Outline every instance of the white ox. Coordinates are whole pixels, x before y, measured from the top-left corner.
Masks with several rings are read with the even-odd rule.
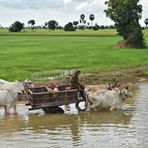
[[[7,89],[5,90],[0,90],[0,105],[3,106],[4,106],[5,110],[5,114],[9,114],[10,112],[10,108],[13,107],[14,107],[14,113],[16,113],[16,105],[18,101],[18,97],[19,99],[18,94],[19,93],[11,91]]]
[[[0,89],[6,90],[7,89],[11,91],[18,92],[25,90],[24,89],[23,83],[18,81],[10,82],[0,79]]]
[[[95,92],[87,92],[87,96],[86,100],[87,106],[86,110],[89,111],[90,109],[94,110],[101,109],[109,109],[111,111],[117,108],[120,108],[122,103],[126,98],[134,96],[133,95],[128,89],[128,87],[125,88],[120,91],[118,88],[114,88],[113,90],[108,90],[106,89],[102,90],[98,90]]]
[[[5,113],[9,114],[10,112],[10,108],[13,107],[14,107],[14,113],[16,113],[16,105],[19,100],[19,94],[22,94],[22,90],[23,92],[24,90],[23,82],[15,81],[13,82],[9,82],[2,79],[0,79],[0,106],[4,106],[5,110]],[[24,82],[26,82],[25,80]]]

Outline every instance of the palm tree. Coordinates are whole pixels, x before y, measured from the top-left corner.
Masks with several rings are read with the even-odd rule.
[[[76,29],[78,27],[76,26],[80,23],[77,21],[73,21],[73,25],[74,25]]]
[[[33,27],[30,28],[34,29],[35,21],[36,20],[29,20],[28,22],[28,26],[29,24]]]
[[[46,29],[47,25],[48,27],[48,22],[46,22],[44,24]]]
[[[83,20],[83,23],[86,24],[86,20]]]
[[[146,29],[148,25],[148,18],[147,19],[146,18],[144,22],[146,25]]]
[[[85,18],[85,15],[83,13],[82,15],[81,13],[80,18],[82,24],[82,26]]]
[[[91,22],[91,26],[93,26],[93,21],[95,18],[94,14],[91,14],[89,17],[89,18]]]
[[[81,25],[82,21],[82,20],[80,19],[79,21]]]

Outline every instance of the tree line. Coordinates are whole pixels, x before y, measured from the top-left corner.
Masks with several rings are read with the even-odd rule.
[[[105,15],[110,18],[116,24],[112,27],[115,27],[119,35],[123,36],[123,40],[119,42],[118,42],[117,46],[120,47],[139,48],[145,48],[147,47],[146,42],[144,38],[142,30],[144,30],[143,29],[140,24],[139,21],[142,17],[142,13],[143,9],[142,10],[142,5],[139,4],[139,0],[107,0],[105,3],[106,6],[107,4],[107,9],[103,11],[107,14]],[[92,29],[97,30],[99,29],[99,25],[95,24],[94,26],[93,23],[93,22],[95,18],[94,14],[89,15],[89,19],[91,22],[91,26],[89,22],[86,22],[85,15],[83,14],[80,15],[80,20],[67,23],[64,27],[63,29],[66,31],[75,31],[77,28],[82,29],[88,28]],[[13,32],[17,32],[21,31],[24,27],[24,24],[20,22],[16,21],[10,26],[9,31]],[[53,30],[57,29],[58,27],[60,30],[60,27],[56,21],[54,20],[50,20],[49,22],[45,22],[44,26],[45,30],[47,28]],[[30,20],[29,22],[28,20],[28,25],[31,25],[31,29],[35,29],[34,24],[35,26],[35,20]],[[148,17],[144,22],[146,24],[146,28],[148,25]],[[77,25],[80,24],[79,26]]]
[[[91,29],[95,30],[102,29],[106,29],[111,28],[109,29],[113,29],[116,27],[113,25],[106,26],[104,25],[100,25],[100,27],[97,23],[93,24],[94,19],[95,21],[95,16],[94,14],[90,14],[89,18],[90,22],[88,21],[87,23],[86,18],[84,14],[81,14],[79,20],[79,21],[68,22],[64,27],[60,26],[58,22],[55,20],[51,20],[47,22],[46,22],[41,26],[35,26],[36,23],[34,19],[30,20],[27,22],[28,26],[26,27],[25,28],[25,24],[18,21],[16,21],[9,27],[9,31],[12,32],[19,32],[23,29],[24,29],[28,28],[33,30],[36,29],[40,28],[40,29],[44,28],[42,29],[48,29],[52,30],[59,29],[61,30],[62,29],[66,31],[75,31],[77,29],[83,29],[81,30],[87,29]]]
[[[60,26],[58,22],[54,20],[49,20],[51,21],[46,22],[41,26],[35,26],[36,23],[34,19],[30,20],[27,22],[28,26],[29,27],[25,27],[25,24],[18,21],[14,22],[9,28],[9,31],[12,32],[19,32],[23,29],[28,28],[33,30],[36,29],[48,29],[53,30],[57,29],[61,30],[64,29],[66,31],[75,31],[77,29],[83,29],[81,30],[88,29],[98,30],[101,29],[114,29],[117,27],[114,25],[98,25],[97,23],[93,24],[93,22],[95,19],[95,15],[93,14],[92,13],[89,17],[90,22],[87,22],[85,18],[86,18],[84,14],[81,14],[80,17],[79,21],[75,21],[67,23],[64,27]],[[144,22],[146,26],[145,28],[148,28],[148,18],[146,18]],[[0,24],[0,28],[4,28],[1,26]],[[143,28],[144,30],[144,27]]]

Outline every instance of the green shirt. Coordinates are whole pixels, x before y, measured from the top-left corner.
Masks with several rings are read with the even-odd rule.
[[[79,89],[81,86],[80,82],[79,84],[79,79],[77,75],[74,74],[71,79],[71,81],[70,81],[72,86],[75,88]]]

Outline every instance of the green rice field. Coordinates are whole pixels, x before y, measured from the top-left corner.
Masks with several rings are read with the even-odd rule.
[[[43,30],[34,30],[36,31],[25,30],[20,33],[10,33],[6,30],[2,29],[0,31],[0,78],[8,80],[23,80],[26,78],[34,79],[39,76],[44,77],[48,76],[55,75],[61,70],[69,70],[78,69],[82,70],[82,73],[99,73],[108,71],[128,69],[148,65],[148,49],[132,49],[124,48],[120,49],[115,47],[117,42],[123,38],[117,35],[116,31],[112,29],[108,29],[96,31],[86,30],[79,31],[73,32],[55,31]],[[145,38],[148,45],[148,30],[144,31]]]

